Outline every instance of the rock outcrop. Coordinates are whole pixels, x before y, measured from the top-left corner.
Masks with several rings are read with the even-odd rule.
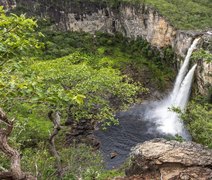
[[[212,55],[212,33],[209,31],[202,32],[194,31],[182,31],[178,30],[177,33],[174,44],[173,49],[174,47],[174,52],[176,53],[178,62],[182,62],[180,61],[185,58],[188,49],[191,45],[194,38],[201,37],[201,39],[198,44],[197,48],[199,49],[201,48],[211,53]],[[194,88],[201,94],[207,94],[209,89],[212,87],[212,63],[208,63],[202,60],[198,62],[198,64],[195,77],[196,77],[196,87],[198,88]]]
[[[168,180],[208,180],[212,179],[212,150],[207,149],[200,145],[193,142],[185,142],[181,143],[176,141],[168,141],[164,139],[153,139],[155,140],[148,141],[138,145],[132,149],[131,158],[131,163],[130,168],[126,170],[127,178],[116,178],[119,179],[136,179],[143,180],[141,179]]]
[[[197,81],[196,81],[198,89],[198,91],[202,94],[207,94],[205,93],[207,89],[212,89],[212,61],[211,63],[207,63],[203,61],[200,61],[198,67],[197,66],[196,77]],[[199,46],[206,50],[212,54],[212,33],[210,34],[208,34],[211,32],[207,32],[209,33],[206,33],[202,36],[202,40]],[[212,97],[211,98],[212,100]]]

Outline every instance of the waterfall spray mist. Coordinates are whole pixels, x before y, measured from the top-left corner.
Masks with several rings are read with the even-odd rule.
[[[153,106],[152,110],[148,110],[145,115],[146,119],[150,119],[154,121],[157,125],[160,132],[167,134],[175,135],[177,134],[185,138],[185,139],[189,139],[191,135],[189,135],[184,127],[183,122],[179,119],[178,114],[170,110],[171,107],[176,106],[174,107],[178,107],[183,111],[184,111],[188,101],[190,94],[194,73],[197,65],[195,65],[191,68],[189,72],[187,74],[190,58],[194,49],[195,49],[197,44],[200,38],[196,38],[193,42],[187,53],[186,57],[182,66],[181,67],[177,76],[173,90],[170,95],[166,98],[158,102],[155,102]]]

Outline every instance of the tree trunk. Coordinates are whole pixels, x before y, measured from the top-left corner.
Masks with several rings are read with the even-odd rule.
[[[55,138],[56,136],[59,132],[61,128],[60,121],[60,114],[57,110],[56,112],[51,111],[48,115],[50,120],[53,122],[54,126],[54,128],[52,134],[50,136],[49,141],[50,147],[50,151],[53,157],[54,156],[56,160],[57,177],[60,179],[62,179],[63,174],[63,170],[60,156],[57,150],[56,151],[55,142]]]
[[[5,155],[9,157],[11,162],[11,166],[10,171],[6,172],[0,172],[0,179],[23,180],[36,180],[36,178],[29,174],[22,171],[21,168],[21,162],[20,153],[15,149],[9,146],[8,142],[8,138],[11,133],[13,129],[13,122],[8,119],[6,115],[0,107],[0,125],[2,125],[2,127],[0,127],[0,149]]]

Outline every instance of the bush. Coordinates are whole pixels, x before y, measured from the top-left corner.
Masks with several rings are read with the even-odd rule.
[[[212,105],[206,103],[202,104],[193,101],[193,102],[190,103],[185,114],[182,115],[182,118],[185,122],[187,127],[193,138],[193,140],[197,142],[207,146],[210,148],[212,148]]]

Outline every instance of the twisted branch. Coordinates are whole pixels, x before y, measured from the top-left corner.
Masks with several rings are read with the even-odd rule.
[[[58,134],[61,129],[60,120],[60,114],[57,110],[56,112],[50,111],[48,115],[50,120],[53,122],[54,126],[54,128],[52,134],[50,136],[49,141],[50,147],[50,151],[53,157],[54,156],[56,159],[56,163],[57,175],[59,179],[62,179],[63,174],[63,170],[60,156],[57,150],[56,149],[55,142],[55,138],[57,134]]]
[[[23,172],[21,169],[21,161],[20,154],[17,150],[12,148],[8,143],[8,138],[11,133],[13,129],[13,122],[8,119],[6,115],[0,107],[0,125],[4,124],[4,127],[0,127],[0,149],[5,155],[9,157],[11,162],[11,166],[10,171],[6,172],[0,172],[0,179],[20,180],[36,180],[36,178],[27,173]]]

